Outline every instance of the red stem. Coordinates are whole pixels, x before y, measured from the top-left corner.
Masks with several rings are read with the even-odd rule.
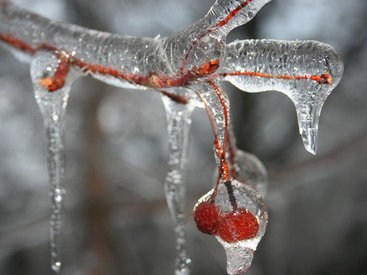
[[[225,130],[223,144],[223,151],[221,159],[221,163],[223,171],[222,171],[226,181],[229,181],[228,165],[226,161],[226,152],[228,137],[228,126],[229,128],[228,121],[228,111],[223,99],[222,94],[222,92],[212,81],[208,80],[207,82],[212,86],[218,97],[222,106],[225,120]]]
[[[273,75],[264,73],[250,72],[230,72],[226,73],[221,73],[212,75],[210,78],[214,78],[219,76],[223,77],[230,76],[241,76],[239,75],[255,77],[269,78],[273,78],[289,80],[302,80],[302,79],[306,80],[310,80],[318,82],[320,84],[330,84],[333,80],[329,72],[325,72],[324,74],[318,75],[305,75],[301,76],[291,75]]]

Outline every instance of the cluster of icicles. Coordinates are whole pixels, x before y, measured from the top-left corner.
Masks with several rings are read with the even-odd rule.
[[[226,250],[228,274],[243,274],[250,265],[257,246],[265,232],[268,216],[263,199],[266,183],[266,170],[256,157],[236,149],[231,130],[229,100],[220,87],[219,81],[228,81],[243,91],[258,92],[273,90],[286,94],[295,104],[298,118],[300,133],[307,150],[315,154],[319,116],[324,101],[342,78],[343,64],[333,48],[320,42],[308,41],[244,40],[226,44],[226,36],[233,28],[248,23],[269,0],[217,0],[207,14],[200,20],[182,31],[165,38],[142,38],[126,37],[95,31],[64,23],[54,22],[27,11],[7,1],[0,1],[0,42],[20,59],[31,63],[31,73],[36,99],[44,118],[48,143],[48,166],[51,189],[52,208],[51,219],[51,250],[52,268],[58,272],[62,266],[59,250],[63,200],[65,195],[64,180],[63,140],[65,113],[71,86],[80,77],[88,75],[115,86],[151,90],[160,93],[166,111],[169,153],[168,160],[168,171],[164,187],[169,207],[174,221],[177,244],[177,258],[175,275],[189,274],[185,244],[184,169],[187,153],[192,111],[196,108],[205,108],[214,134],[214,149],[217,166],[217,179],[212,190],[202,197],[195,206],[193,215],[199,231],[215,236]]]

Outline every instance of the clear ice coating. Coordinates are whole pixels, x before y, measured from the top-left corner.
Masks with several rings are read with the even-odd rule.
[[[268,180],[267,177],[267,172],[262,162],[254,155],[244,151],[237,149],[235,152],[235,168],[238,172],[237,176],[237,180],[247,184],[256,190],[264,197],[266,196]]]
[[[248,40],[246,41],[236,41],[227,45],[221,59],[221,65],[218,74],[223,76],[225,80],[227,80],[240,89],[247,92],[259,92],[273,90],[281,92],[285,94],[292,100],[295,105],[297,113],[300,134],[302,138],[306,149],[311,153],[315,154],[317,150],[317,135],[319,118],[322,107],[327,97],[340,81],[343,73],[343,64],[340,58],[332,47],[326,44],[315,41],[286,41],[264,40]]]
[[[318,122],[321,109],[326,98],[339,82],[343,72],[342,61],[333,48],[323,43],[310,41],[241,40],[225,45],[225,37],[233,28],[248,23],[269,0],[217,0],[206,16],[182,31],[167,37],[145,38],[125,37],[91,30],[70,24],[54,22],[23,10],[8,1],[0,1],[0,39],[23,59],[43,48],[51,47],[64,50],[73,56],[69,63],[85,73],[110,84],[122,87],[149,88],[188,87],[194,89],[197,83],[211,79],[226,80],[243,90],[249,92],[257,92],[275,90],[283,93],[290,97],[296,107],[301,137],[308,151],[316,154]]]
[[[50,230],[51,248],[51,266],[54,271],[59,272],[62,265],[60,257],[61,233],[61,229],[63,221],[63,202],[65,194],[64,181],[64,148],[63,139],[64,133],[65,115],[70,89],[68,83],[61,89],[53,93],[48,92],[40,83],[40,80],[49,75],[52,75],[56,69],[58,62],[54,55],[47,52],[40,52],[33,60],[31,64],[31,73],[35,94],[35,98],[38,104],[42,114],[46,130],[47,144],[47,160],[50,186],[51,208]],[[76,76],[71,73],[68,78],[72,79]]]
[[[202,197],[198,201],[194,209],[194,216],[199,229],[205,233],[215,235],[226,251],[227,263],[227,270],[228,274],[241,274],[247,271],[251,264],[253,256],[258,244],[265,232],[268,220],[268,214],[262,196],[254,189],[248,185],[236,180],[232,180],[230,184],[233,192],[228,192],[228,182],[221,181],[218,185]]]
[[[219,145],[221,147],[225,146],[224,144],[225,140],[230,124],[230,116],[229,112],[230,105],[228,96],[222,92],[219,85],[215,82],[210,82],[194,88],[198,92],[198,96],[203,103],[208,107],[207,111],[209,116],[213,118],[214,126],[213,132],[217,136]],[[216,152],[215,156],[218,163],[219,163],[219,159]]]
[[[186,239],[185,226],[186,222],[185,215],[185,198],[184,171],[187,155],[191,122],[191,114],[195,106],[191,104],[180,104],[162,95],[163,104],[166,112],[168,143],[168,170],[164,185],[165,196],[174,222],[174,227],[176,238],[176,260],[175,275],[189,275],[189,268],[188,266],[191,261],[186,254]],[[182,92],[187,92],[182,89]]]
[[[269,0],[217,0],[203,18],[181,31],[166,37],[145,38],[127,37],[88,29],[70,24],[53,21],[29,12],[6,0],[0,0],[0,43],[22,61],[31,62],[31,73],[36,98],[44,118],[48,141],[48,163],[51,188],[52,207],[51,224],[51,253],[53,270],[58,271],[62,265],[59,256],[59,240],[64,192],[64,167],[62,139],[67,101],[71,85],[80,75],[90,76],[112,85],[137,89],[150,89],[162,95],[167,117],[169,150],[168,171],[165,183],[166,196],[174,222],[177,241],[177,254],[176,275],[188,274],[188,259],[186,255],[184,223],[184,165],[186,158],[191,111],[196,107],[204,107],[208,114],[214,135],[214,148],[218,169],[218,180],[214,189],[201,199],[195,209],[198,228],[202,231],[216,236],[226,250],[229,274],[245,273],[250,264],[257,245],[265,231],[267,220],[266,210],[260,194],[265,194],[266,172],[262,165],[255,157],[237,150],[231,137],[230,108],[228,97],[220,88],[220,81],[227,81],[244,91],[253,93],[274,90],[286,94],[295,104],[301,137],[307,150],[315,154],[317,150],[317,135],[320,112],[326,98],[339,82],[343,72],[343,62],[331,46],[315,41],[243,40],[226,44],[226,37],[231,30],[250,21]]]

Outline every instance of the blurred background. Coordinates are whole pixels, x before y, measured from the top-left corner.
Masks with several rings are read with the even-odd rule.
[[[299,137],[294,107],[289,99],[278,93],[246,94],[226,85],[232,101],[231,110],[238,147],[256,155],[263,161],[269,172],[269,185],[266,200],[270,216],[268,230],[256,253],[249,275],[318,275],[337,274],[360,275],[367,274],[367,90],[367,40],[367,0],[275,0],[260,11],[253,21],[233,31],[228,39],[270,38],[291,40],[300,39],[318,40],[331,44],[342,56],[345,66],[344,78],[328,99],[323,109],[320,124],[318,156],[313,156],[305,151]],[[164,111],[158,95],[150,92],[117,89],[85,77],[76,83],[71,93],[66,124],[66,214],[62,252],[65,264],[62,274],[75,275],[92,275],[137,274],[164,275],[173,274],[175,245],[173,228],[163,192],[166,164],[167,142]],[[18,275],[51,274],[49,250],[49,221],[50,203],[45,149],[46,143],[41,115],[34,99],[29,73],[29,65],[20,63],[8,52],[0,48],[0,275]],[[180,30],[202,17],[214,2],[207,0],[16,0],[19,4],[47,17],[70,22],[91,28],[127,35],[144,36],[167,35]],[[211,188],[214,166],[212,135],[207,117],[203,109],[194,112],[188,163],[187,186],[188,251],[192,261],[192,275],[210,274],[214,275],[225,274],[225,252],[214,238],[196,231],[191,214],[195,202]]]

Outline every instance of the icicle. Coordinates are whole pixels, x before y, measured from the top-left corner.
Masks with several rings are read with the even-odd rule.
[[[238,41],[228,44],[221,59],[221,65],[219,75],[240,89],[249,92],[260,92],[272,90],[278,91],[283,93],[291,99],[295,105],[297,113],[300,133],[306,149],[311,153],[315,154],[317,150],[317,139],[318,123],[321,109],[326,99],[331,92],[338,84],[343,74],[343,65],[342,61],[334,49],[328,45],[314,41],[286,41],[264,40],[250,40],[246,41]]]
[[[166,198],[174,223],[176,239],[176,262],[175,275],[189,275],[189,269],[188,265],[191,261],[186,254],[185,213],[185,204],[184,167],[186,162],[191,122],[191,114],[194,106],[190,104],[184,104],[178,103],[163,95],[162,98],[166,113],[168,140],[168,170],[164,186]]]
[[[319,119],[323,103],[324,102],[311,102],[304,104],[295,103],[298,121],[299,127],[299,132],[303,141],[306,150],[313,154],[317,154],[317,149],[318,129]]]
[[[341,79],[343,71],[342,61],[333,48],[325,44],[313,41],[290,41],[258,40],[236,41],[226,45],[226,36],[232,29],[248,22],[269,0],[217,0],[205,17],[181,31],[168,37],[147,38],[125,37],[92,30],[64,23],[55,22],[31,13],[7,1],[0,1],[0,42],[26,61],[36,58],[32,61],[32,77],[37,101],[44,117],[48,140],[48,162],[51,186],[52,207],[51,224],[51,249],[53,269],[59,271],[62,263],[59,258],[59,237],[64,193],[63,182],[64,172],[62,139],[66,104],[71,84],[78,76],[73,70],[89,75],[107,83],[121,87],[152,88],[165,96],[163,100],[167,114],[169,142],[169,169],[165,184],[166,196],[174,220],[177,240],[177,256],[176,275],[188,274],[188,261],[185,250],[183,169],[186,157],[190,117],[194,104],[185,104],[193,98],[178,97],[165,91],[172,88],[178,93],[190,89],[197,94],[208,112],[214,135],[215,156],[218,166],[218,179],[209,199],[205,196],[195,208],[196,223],[201,231],[217,236],[226,249],[229,274],[243,273],[250,265],[254,251],[265,230],[267,219],[267,214],[260,195],[248,185],[241,183],[242,179],[260,190],[265,173],[258,161],[247,155],[238,154],[237,160],[230,156],[235,151],[230,144],[229,98],[219,89],[218,82],[225,79],[246,92],[258,92],[274,90],[284,93],[292,100],[296,107],[300,132],[306,149],[316,154],[318,122],[323,103]],[[254,181],[248,176],[253,172],[259,175]],[[245,226],[246,230],[238,230],[238,225]],[[235,167],[240,168],[239,175],[236,174]]]
[[[71,83],[76,79],[76,75],[69,73],[68,78],[64,86],[60,89],[50,93],[41,83],[42,80],[54,75],[59,61],[53,52],[40,52],[31,63],[31,74],[35,93],[35,97],[41,111],[46,129],[47,145],[47,160],[50,186],[51,208],[50,230],[51,248],[51,261],[52,269],[57,272],[61,271],[62,263],[60,257],[60,232],[63,221],[63,202],[65,194],[64,181],[64,146],[63,142],[65,118],[65,113],[68,100]]]

